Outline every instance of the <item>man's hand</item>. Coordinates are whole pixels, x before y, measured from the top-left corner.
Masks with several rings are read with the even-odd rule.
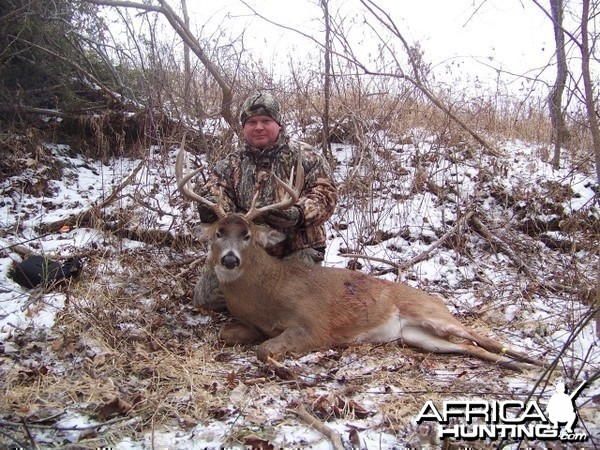
[[[301,208],[295,205],[285,210],[273,210],[267,212],[263,215],[265,223],[278,230],[283,230],[295,227],[301,224],[303,220],[303,216]]]

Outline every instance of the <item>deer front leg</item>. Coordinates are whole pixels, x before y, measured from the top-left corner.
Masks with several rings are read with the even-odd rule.
[[[300,328],[291,328],[284,331],[274,338],[270,339],[259,345],[256,351],[257,357],[260,361],[265,362],[270,358],[277,360],[284,356],[287,352],[304,352],[316,349],[321,347],[323,343],[320,343],[304,329]]]
[[[251,326],[240,323],[236,323],[232,324],[224,324],[219,331],[219,339],[223,341],[228,345],[249,344],[264,340],[266,335],[256,328]]]

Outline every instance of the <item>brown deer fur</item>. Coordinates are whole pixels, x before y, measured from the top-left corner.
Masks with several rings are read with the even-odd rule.
[[[431,352],[442,353],[458,353],[474,356],[512,369],[519,370],[543,363],[522,353],[512,350],[492,339],[481,335],[461,324],[450,312],[442,300],[405,284],[386,281],[355,271],[287,262],[268,255],[264,248],[277,242],[284,236],[278,231],[254,224],[241,214],[229,214],[222,217],[214,224],[202,226],[201,234],[211,242],[208,263],[214,267],[229,311],[241,323],[225,325],[219,335],[227,344],[262,342],[257,349],[257,357],[264,362],[270,357],[277,359],[289,352],[298,353],[356,342],[385,342],[396,341]],[[451,336],[459,338],[460,343],[449,340]]]

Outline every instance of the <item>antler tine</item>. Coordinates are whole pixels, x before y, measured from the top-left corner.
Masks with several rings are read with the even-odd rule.
[[[296,202],[303,188],[305,175],[303,163],[303,157],[302,150],[303,149],[299,148],[297,156],[297,162],[296,167],[292,168],[289,181],[287,184],[274,174],[275,179],[280,186],[284,188],[289,195],[294,198],[293,204]],[[292,182],[294,179],[294,169],[296,175],[294,187],[292,189]]]
[[[222,207],[222,190],[217,204],[195,193],[193,189],[193,186],[190,180],[203,169],[199,168],[189,173],[184,174],[184,159],[187,159],[186,156],[184,147],[185,143],[185,135],[183,136],[181,146],[176,158],[176,163],[175,170],[178,190],[182,193],[182,195],[190,200],[199,202],[209,207],[214,211],[218,218],[221,218],[227,215]]]
[[[273,210],[282,210],[288,208],[296,203],[303,189],[305,175],[304,171],[302,149],[298,150],[296,167],[291,170],[289,182],[287,183],[280,179],[277,175],[273,174],[273,176],[278,185],[284,189],[287,195],[280,201],[276,203],[258,208],[256,208],[256,202],[258,198],[258,191],[254,196],[250,209],[245,215],[247,220],[251,221],[268,211]],[[295,184],[292,186],[293,179],[295,174]]]

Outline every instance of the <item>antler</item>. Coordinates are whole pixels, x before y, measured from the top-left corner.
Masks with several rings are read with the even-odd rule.
[[[254,197],[250,209],[245,215],[247,220],[251,221],[268,211],[273,210],[280,210],[288,208],[296,203],[302,191],[305,175],[302,161],[303,159],[302,149],[299,148],[297,156],[297,160],[296,167],[291,170],[289,181],[287,184],[276,175],[272,174],[278,185],[285,190],[287,195],[279,202],[258,208],[256,208],[256,204],[258,197],[258,191]],[[293,180],[296,173],[295,182],[292,187]]]
[[[177,184],[178,189],[182,195],[190,200],[199,202],[207,206],[213,210],[219,219],[223,218],[227,215],[222,206],[222,190],[218,201],[216,204],[213,202],[195,193],[192,184],[190,180],[203,169],[199,168],[189,173],[184,174],[184,164],[187,166],[187,160],[185,150],[185,133],[182,139],[181,146],[176,158],[176,164],[175,168]],[[186,159],[185,164],[184,159]]]

